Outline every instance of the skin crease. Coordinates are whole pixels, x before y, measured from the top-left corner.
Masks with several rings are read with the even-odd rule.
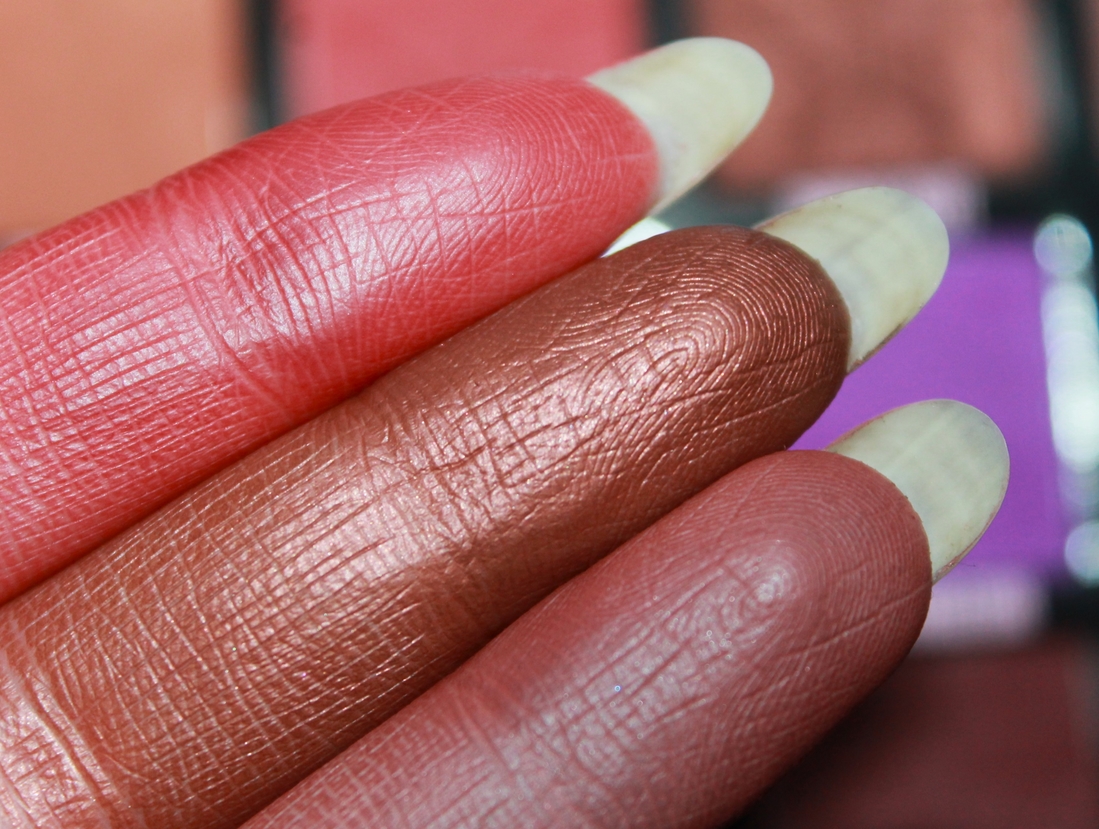
[[[792,452],[769,456],[742,467],[661,520],[532,610],[463,666],[249,823],[246,828],[459,827],[713,827],[735,816],[894,669],[917,639],[930,598],[930,562],[926,535],[911,505],[887,479],[855,460],[825,452]]]
[[[116,201],[0,253],[0,600],[11,597],[245,453],[350,396],[379,374],[541,284],[593,258],[652,204],[657,178],[656,154],[646,130],[619,102],[580,80],[519,75],[449,81],[342,106],[277,128],[132,196]]]
[[[234,825],[377,725],[454,668],[535,602],[730,469],[788,445],[822,412],[842,383],[848,350],[848,317],[833,284],[805,254],[769,236],[736,228],[698,228],[660,236],[561,278],[387,374],[358,397],[331,410],[224,471],[110,543],[0,610],[0,802],[12,813],[31,808],[38,826],[225,827]]]

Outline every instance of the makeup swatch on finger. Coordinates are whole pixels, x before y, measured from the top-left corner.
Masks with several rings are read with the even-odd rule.
[[[335,829],[357,826],[486,827],[627,826],[643,829],[719,826],[737,814],[893,670],[914,643],[927,610],[933,567],[937,572],[944,547],[970,549],[996,513],[1006,484],[1006,454],[999,431],[982,413],[954,401],[933,401],[901,408],[855,430],[832,451],[781,453],[754,461],[720,480],[538,605],[457,671],[248,824],[249,829],[296,825]],[[876,459],[887,475],[840,453]],[[948,492],[929,510],[927,493]]]
[[[22,683],[0,693],[0,779],[9,779],[36,816],[58,808],[75,822],[106,813],[109,826],[229,827],[365,733],[450,671],[537,600],[734,466],[789,445],[827,405],[843,380],[849,347],[847,312],[832,282],[813,261],[786,243],[742,228],[699,228],[660,236],[569,274],[398,368],[364,392],[225,470],[128,532],[0,610],[0,656]],[[58,745],[36,711],[54,710],[83,764],[48,781],[18,779],[29,740],[14,737],[28,727],[44,745]]]
[[[0,252],[0,513],[0,599],[4,599],[119,531],[207,475],[357,391],[381,372],[524,293],[593,257],[654,199],[658,163],[645,129],[618,102],[578,79],[512,76],[449,81],[350,104],[278,127],[157,184]]]
[[[757,122],[771,93],[768,67],[750,48],[726,41],[705,38],[657,50],[601,72],[593,81],[519,72],[446,81],[344,105],[276,128],[157,184],[0,252],[0,601],[7,599],[249,451],[352,395],[391,367],[596,255],[655,204],[674,199],[716,165]]]
[[[13,644],[0,653],[33,690],[37,708],[0,696],[0,731],[55,706],[87,761],[78,781],[59,773],[57,786],[29,778],[36,808],[68,810],[171,827],[230,826],[389,716],[463,661],[533,603],[731,469],[789,445],[827,406],[842,382],[850,357],[849,316],[844,297],[820,263],[786,241],[740,228],[696,228],[658,236],[561,278],[394,370],[358,397],[324,414],[219,474],[103,548],[0,611],[0,626]],[[0,776],[20,766],[25,739],[0,753]]]

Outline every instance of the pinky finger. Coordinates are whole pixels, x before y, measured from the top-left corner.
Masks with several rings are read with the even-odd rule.
[[[998,430],[982,413],[956,402],[932,401],[895,410],[849,434],[829,451],[773,454],[742,467],[675,511],[534,608],[460,669],[250,822],[249,829],[280,826],[563,826],[700,827],[721,824],[749,803],[897,665],[920,633],[933,578],[968,551],[996,512],[1007,482],[1007,453]]]

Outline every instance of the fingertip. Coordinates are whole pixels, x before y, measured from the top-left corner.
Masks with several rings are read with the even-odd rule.
[[[838,288],[850,313],[852,336],[848,366],[850,371],[866,360],[914,317],[936,291],[944,275],[949,255],[949,241],[943,221],[925,202],[903,191],[886,187],[870,187],[850,191],[816,200],[760,224],[757,229],[791,243],[818,262]]]
[[[703,179],[753,130],[767,108],[773,89],[772,75],[766,61],[750,46],[722,38],[706,37],[679,40],[592,75],[587,80],[622,102],[648,128],[660,160],[661,178],[653,212],[661,210]]]
[[[884,475],[907,497],[920,518],[928,537],[934,582],[942,578],[974,547],[997,513],[1005,495],[1009,476],[1009,455],[1003,435],[990,418],[976,408],[953,400],[930,400],[897,408],[855,429],[831,445],[828,450],[859,460]]]

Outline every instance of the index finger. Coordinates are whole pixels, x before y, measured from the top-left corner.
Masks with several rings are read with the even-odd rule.
[[[250,450],[349,396],[386,369],[596,254],[655,203],[667,201],[700,178],[752,128],[770,97],[770,75],[756,52],[727,40],[681,42],[599,74],[593,81],[526,75],[464,79],[388,94],[297,121],[0,253],[0,601],[7,599]]]

